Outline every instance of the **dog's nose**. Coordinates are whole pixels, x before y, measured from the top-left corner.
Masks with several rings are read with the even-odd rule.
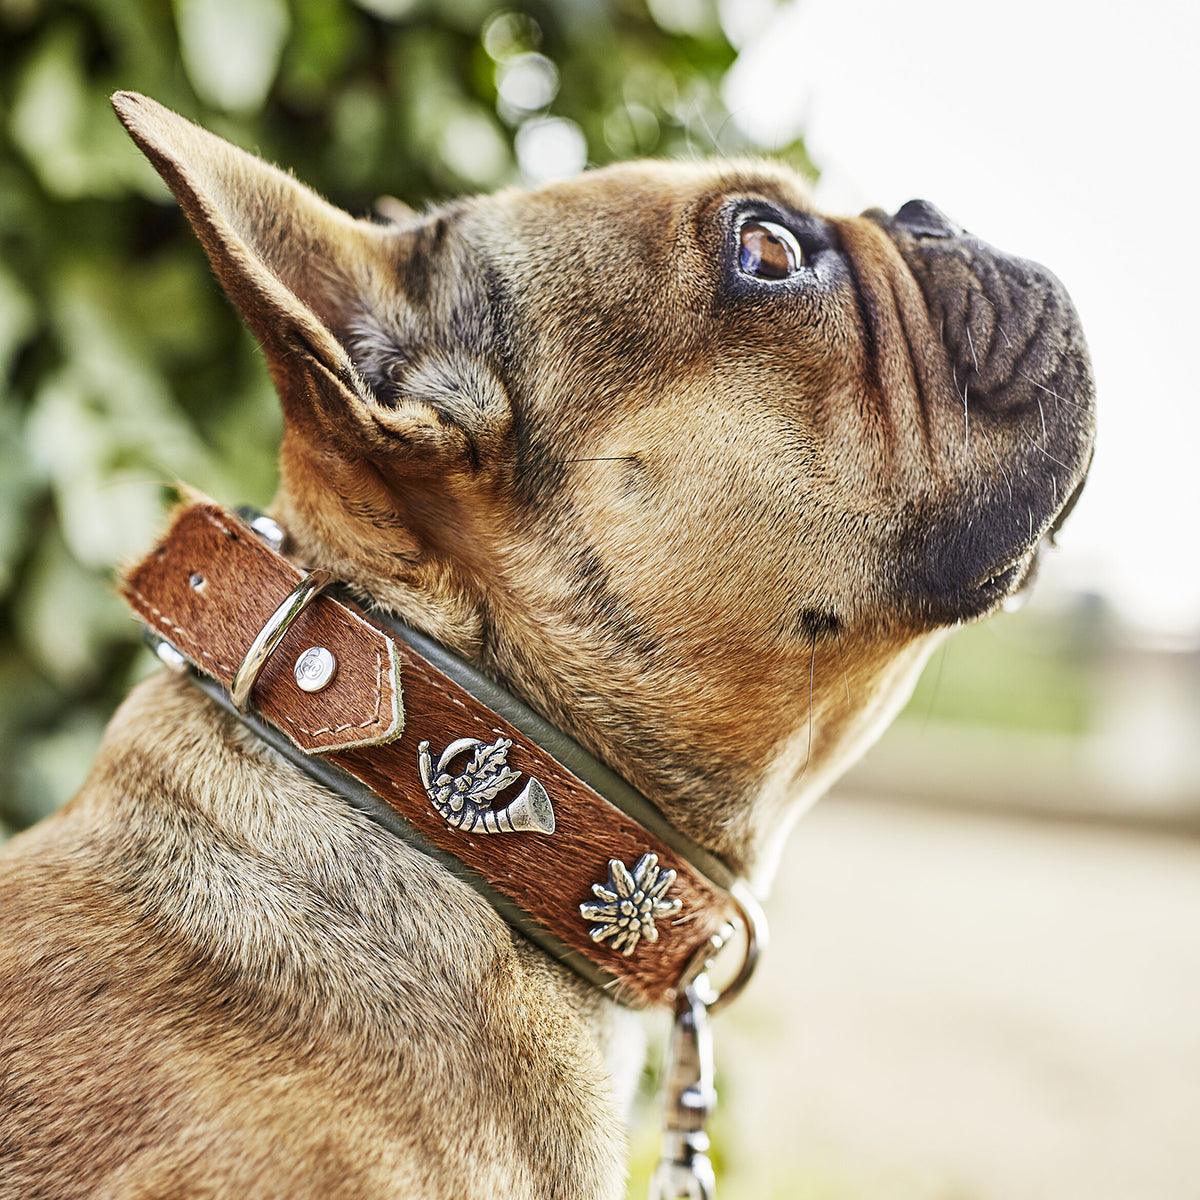
[[[932,203],[923,199],[911,199],[897,210],[893,219],[896,224],[916,237],[939,238],[948,238],[960,235],[963,231]]]

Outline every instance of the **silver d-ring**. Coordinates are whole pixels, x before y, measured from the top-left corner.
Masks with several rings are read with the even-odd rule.
[[[768,943],[769,929],[765,913],[747,886],[740,880],[730,885],[729,892],[745,932],[745,948],[738,969],[729,981],[717,991],[707,977],[707,969],[729,942],[735,932],[731,925],[727,925],[703,944],[689,962],[677,987],[677,994],[682,996],[687,989],[696,987],[710,1013],[715,1013],[736,998],[748,984]]]
[[[247,708],[253,688],[264,666],[281,642],[292,624],[320,593],[333,582],[332,573],[318,568],[306,574],[280,604],[253,640],[233,678],[230,689],[231,701],[242,712]]]

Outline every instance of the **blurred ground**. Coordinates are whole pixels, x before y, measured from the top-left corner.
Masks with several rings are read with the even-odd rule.
[[[1200,842],[1154,835],[833,798],[817,806],[794,833],[771,904],[774,945],[750,994],[717,1027],[724,1122],[718,1133],[727,1180],[721,1200],[844,1200],[1196,1200],[1200,1191]]]

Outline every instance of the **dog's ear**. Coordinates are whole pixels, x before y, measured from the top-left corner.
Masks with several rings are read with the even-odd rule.
[[[415,260],[429,254],[431,240],[420,219],[395,208],[389,225],[355,219],[275,167],[209,133],[146,97],[122,91],[112,98],[119,118],[169,186],[201,240],[220,282],[260,342],[282,400],[289,432],[329,449],[404,465],[416,470],[477,469],[490,444],[506,433],[512,417],[502,385],[476,361],[454,361],[440,341],[434,323],[448,306],[427,301],[417,313],[406,301],[402,280],[420,274],[426,292],[434,268]]]

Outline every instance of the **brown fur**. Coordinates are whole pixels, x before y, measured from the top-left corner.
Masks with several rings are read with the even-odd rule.
[[[384,226],[352,221],[285,176],[141,98],[121,95],[117,111],[179,198],[226,288],[262,344],[287,417],[276,510],[307,561],[324,565],[478,663],[626,775],[696,839],[764,881],[789,821],[865,746],[900,704],[939,629],[992,608],[1009,586],[980,580],[1013,558],[1022,569],[1082,478],[1091,442],[1091,383],[1073,312],[1053,278],[967,239],[930,245],[880,216],[821,219],[792,174],[768,163],[628,164],[530,192],[506,191]],[[475,895],[249,739],[185,684],[160,675],[139,687],[117,713],[85,789],[63,812],[10,843],[0,880],[0,1197],[503,1197],[616,1198],[622,1192],[629,1019],[522,942]],[[817,223],[832,248],[814,252],[807,290],[770,289],[738,275],[729,214],[742,199]],[[981,388],[965,436],[961,380]],[[976,368],[947,348],[965,327]]]

